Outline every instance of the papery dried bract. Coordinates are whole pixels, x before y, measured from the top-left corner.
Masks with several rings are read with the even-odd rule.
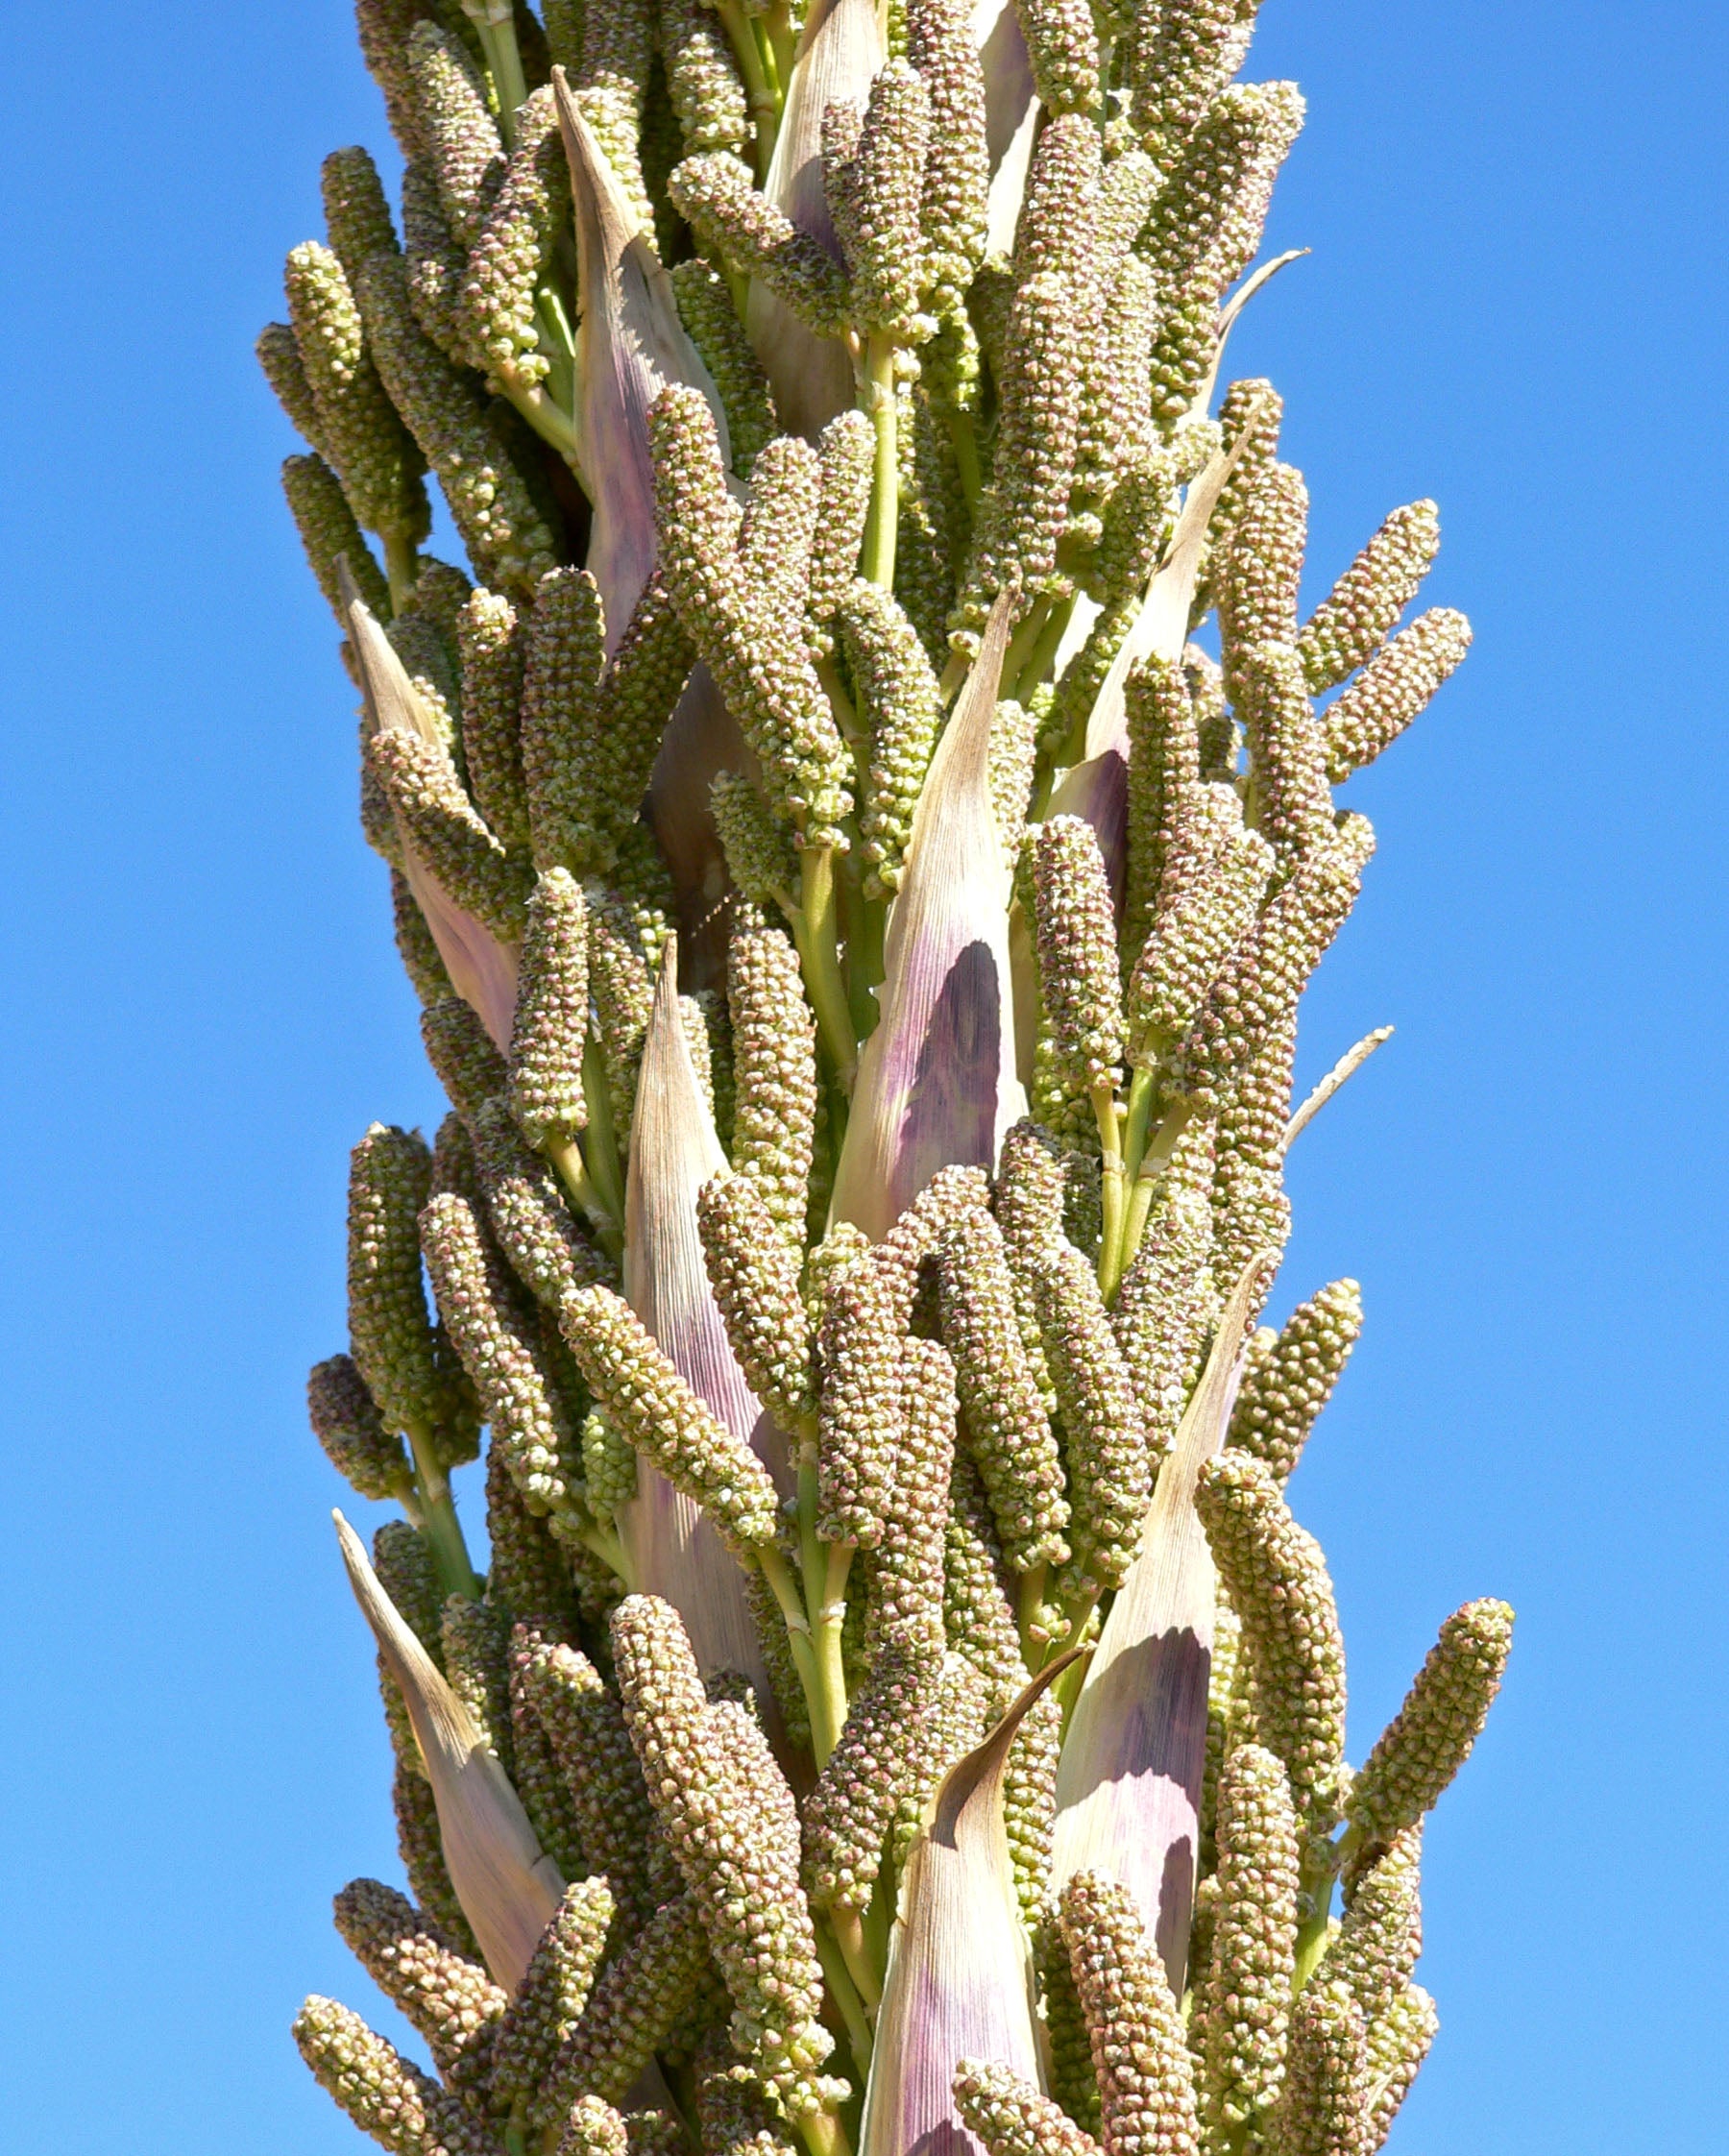
[[[1025,1112],[1025,1095],[1016,1070],[1008,919],[1011,872],[990,802],[989,753],[991,725],[1008,630],[1010,601],[1006,596],[994,606],[983,644],[938,746],[917,808],[888,936],[881,1020],[864,1046],[836,1181],[833,1218],[853,1222],[877,1240],[939,1169],[953,1164],[993,1167],[1003,1136]]]
[[[543,1852],[522,1803],[472,1717],[379,1584],[358,1537],[339,1511],[333,1515],[350,1581],[387,1666],[402,1694],[436,1801],[444,1859],[464,1912],[497,1981],[513,1991],[524,1974],[542,1933],[559,1905],[565,1884],[553,1860]]]
[[[517,951],[454,903],[404,837],[402,842],[404,873],[455,990],[479,1017],[499,1051],[508,1049],[517,991]],[[369,726],[376,731],[401,727],[444,749],[445,736],[379,625],[362,600],[344,564],[339,566],[347,628],[363,685]]]
[[[1088,718],[1083,759],[1066,773],[1053,795],[1050,813],[1074,815],[1089,822],[1096,833],[1112,888],[1120,902],[1124,880],[1127,840],[1129,738],[1125,694],[1131,673],[1147,658],[1157,656],[1174,665],[1181,658],[1209,521],[1250,434],[1246,427],[1233,447],[1216,453],[1190,485],[1168,546],[1151,580],[1140,612],[1113,660]]]
[[[710,1286],[697,1225],[697,1194],[728,1167],[698,1083],[679,1015],[674,946],[669,940],[645,1042],[637,1090],[626,1202],[624,1288],[627,1301],[670,1361],[718,1420],[767,1457],[783,1448],[736,1362]],[[767,1678],[745,1600],[743,1574],[709,1520],[645,1460],[638,1459],[638,1495],[619,1510],[617,1524],[637,1590],[657,1595],[678,1608],[704,1674],[725,1668],[745,1673],[767,1699]]]
[[[1039,1673],[985,1741],[947,1771],[930,1801],[903,1871],[861,2128],[859,2156],[955,2156],[981,2146],[960,2120],[951,2090],[962,2058],[986,2059],[1008,2067],[1042,2091],[1047,2085],[1042,2030],[1036,2016],[1030,1943],[1022,1925],[1002,1804],[1011,1745],[1024,1716],[1050,1683],[1075,1659],[1078,1649]]]
[[[1128,1885],[1162,1958],[1174,1997],[1182,1995],[1196,1874],[1216,1588],[1213,1561],[1192,1500],[1196,1475],[1225,1441],[1238,1381],[1244,1327],[1263,1289],[1269,1259],[1258,1255],[1244,1271],[1221,1317],[1211,1354],[1158,1479],[1136,1558],[1113,1602],[1072,1718],[1058,1774],[1052,1876],[1054,1889],[1082,1870],[1098,1871]]]
[[[887,56],[885,23],[875,0],[814,0],[805,16],[764,191],[771,202],[840,261],[842,257],[824,189],[820,147],[823,112],[833,102],[864,107],[871,82]],[[851,361],[840,340],[816,336],[760,280],[751,286],[746,315],[748,334],[768,377],[782,428],[814,438],[822,426],[855,401]]]
[[[595,511],[587,565],[601,593],[609,651],[616,647],[655,563],[656,536],[646,420],[649,407],[663,389],[673,382],[701,389],[714,412],[724,462],[730,463],[730,447],[719,395],[680,320],[670,280],[638,223],[629,198],[559,69],[553,81],[574,196],[581,317],[576,339],[578,450]]]

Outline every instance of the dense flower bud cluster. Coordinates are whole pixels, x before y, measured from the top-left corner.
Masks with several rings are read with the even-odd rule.
[[[310,2000],[296,2030],[309,2063],[361,2127],[403,2156],[891,2156],[963,2141],[1005,2156],[1374,2156],[1435,2033],[1419,1986],[1421,1820],[1474,1742],[1507,1651],[1504,1605],[1460,1610],[1355,1778],[1344,1760],[1344,1661],[1327,1571],[1280,1494],[1361,1329],[1349,1279],[1256,1331],[1290,1228],[1285,1150],[1382,1035],[1353,1048],[1292,1115],[1299,999],[1354,903],[1375,838],[1331,794],[1400,734],[1465,655],[1470,627],[1445,605],[1400,625],[1438,550],[1434,503],[1396,508],[1304,621],[1308,502],[1271,383],[1220,380],[1230,327],[1289,256],[1255,261],[1274,180],[1304,116],[1293,84],[1243,80],[1254,0],[1069,1],[356,0],[360,41],[402,158],[396,206],[365,149],[326,160],[323,237],[296,247],[258,360],[302,442],[281,481],[360,696],[360,806],[449,1114],[435,1140],[375,1124],[350,1178],[350,1348],[314,1368],[307,1407],[328,1458],[357,1493],[402,1513],[343,1552],[378,1648],[400,1850],[415,1900],[365,1880],[338,1898],[342,1932],[429,2047],[435,2082],[333,2003]],[[428,473],[466,558],[431,557]],[[485,1573],[465,1538],[483,1426]]]

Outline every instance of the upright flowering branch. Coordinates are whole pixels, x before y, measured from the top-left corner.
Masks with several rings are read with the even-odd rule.
[[[1292,1506],[1291,1477],[1363,1329],[1357,1283],[1325,1284],[1263,1325],[1289,1230],[1286,1151],[1390,1030],[1350,1047],[1299,1107],[1291,1092],[1301,995],[1356,902],[1376,839],[1335,791],[1398,740],[1467,651],[1463,616],[1415,604],[1440,543],[1432,502],[1395,508],[1316,605],[1304,607],[1307,499],[1271,383],[1224,378],[1227,337],[1291,256],[1260,253],[1272,185],[1303,118],[1294,86],[1242,80],[1255,9],[1203,0],[356,0],[360,41],[404,161],[399,210],[361,148],[326,160],[323,237],[294,248],[259,361],[303,442],[282,481],[359,702],[359,801],[449,1113],[430,1137],[376,1122],[350,1164],[348,1344],[310,1374],[312,1428],[357,1498],[398,1510],[339,1546],[377,1655],[406,1893],[359,1879],[335,1898],[338,1929],[426,2047],[429,2072],[332,2000],[308,2000],[295,2033],[312,2071],[395,2156],[1374,2156],[1438,2028],[1418,1967],[1423,1822],[1479,1735],[1511,1643],[1506,1605],[1476,1599],[1447,1619],[1400,1712],[1352,1772],[1333,1575]],[[428,552],[434,478],[467,567]]]

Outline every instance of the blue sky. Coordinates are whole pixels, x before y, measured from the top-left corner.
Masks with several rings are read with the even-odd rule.
[[[1367,1337],[1294,1488],[1333,1566],[1352,1664],[1352,1750],[1365,1751],[1447,1611],[1471,1595],[1504,1593],[1521,1614],[1512,1676],[1489,1733],[1429,1834],[1425,1963],[1444,2033],[1391,2145],[1405,2155],[1719,2149],[1723,1964],[1728,1483],[1716,1294],[1725,1206],[1723,851],[1717,822],[1725,570],[1723,221],[1729,18],[1710,5],[1268,0],[1251,73],[1299,79],[1311,115],[1278,193],[1269,245],[1310,247],[1238,331],[1233,368],[1274,376],[1313,497],[1314,596],[1392,504],[1434,494],[1446,535],[1431,596],[1471,612],[1477,649],[1436,709],[1352,792],[1381,835],[1365,899],[1304,1009],[1310,1070],[1383,1020],[1399,1034],[1300,1144],[1285,1302],[1346,1271],[1364,1281]],[[328,1923],[332,1890],[395,1863],[371,1667],[327,1525],[338,1489],[302,1423],[304,1368],[340,1343],[344,1155],[368,1120],[435,1117],[376,864],[354,830],[353,704],[275,483],[289,440],[249,356],[289,245],[314,232],[320,155],[385,132],[339,0],[227,11],[162,1],[18,12],[0,76],[0,893],[8,991],[0,1079],[0,1308],[11,1615],[0,1769],[0,2112],[19,2148],[321,2156],[360,2146],[295,2059],[286,2025],[305,1990],[371,1997]]]

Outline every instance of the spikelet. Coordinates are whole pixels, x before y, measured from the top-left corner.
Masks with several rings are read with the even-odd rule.
[[[1348,1279],[1334,1283],[1296,1308],[1280,1332],[1265,1335],[1264,1344],[1252,1347],[1231,1422],[1228,1442],[1261,1458],[1280,1483],[1290,1478],[1314,1422],[1330,1396],[1362,1329],[1362,1308],[1357,1282]]]
[[[1472,1750],[1498,1689],[1511,1643],[1513,1613],[1504,1602],[1485,1600],[1468,1604],[1448,1619],[1399,1713],[1378,1740],[1352,1783],[1347,1814],[1355,1829],[1372,1841],[1385,1841],[1415,1823],[1436,1802]]]

